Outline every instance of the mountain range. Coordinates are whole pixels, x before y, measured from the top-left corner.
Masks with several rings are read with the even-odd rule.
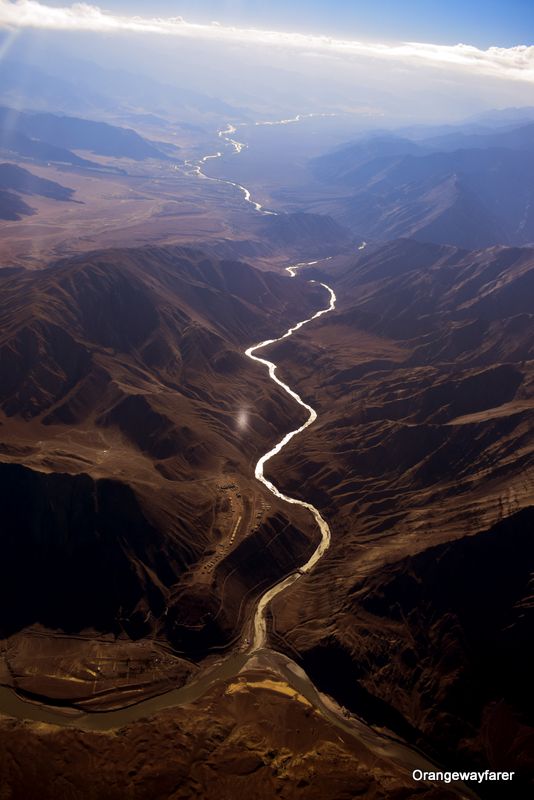
[[[24,112],[6,107],[0,107],[0,151],[42,162],[55,162],[80,167],[101,169],[103,165],[77,155],[74,150],[88,151],[97,155],[119,158],[129,158],[137,161],[152,158],[167,160],[169,156],[131,129],[114,126],[104,122],[41,112]]]
[[[207,657],[236,645],[257,594],[307,558],[318,542],[307,514],[274,499],[252,478],[257,457],[304,418],[298,407],[243,355],[244,345],[270,336],[325,305],[323,288],[186,248],[145,248],[98,251],[57,262],[40,271],[1,271],[0,411],[2,534],[0,629],[8,644],[4,680],[24,696],[103,711],[183,684]],[[332,529],[332,546],[315,570],[273,602],[268,621],[272,644],[302,666],[318,687],[353,713],[424,750],[438,761],[469,769],[505,766],[521,773],[510,797],[522,797],[532,766],[524,743],[532,738],[533,710],[527,700],[533,664],[527,655],[532,620],[532,491],[534,475],[532,340],[534,250],[499,246],[479,251],[402,239],[315,264],[305,277],[332,284],[339,300],[336,311],[299,332],[298,348],[287,338],[264,351],[319,413],[315,425],[268,464],[267,475],[288,494],[316,504]],[[258,780],[263,776],[268,750],[256,739],[271,706],[255,691],[249,726]],[[227,719],[227,693],[246,691],[217,685],[209,699],[212,717]],[[54,738],[54,769],[77,773]],[[137,665],[136,672],[107,670],[109,658]],[[87,741],[88,734],[65,731],[64,742]],[[300,720],[299,702],[281,712]],[[252,671],[251,686],[273,677]],[[40,649],[40,671],[33,669],[36,641]],[[197,727],[206,712],[190,710]],[[368,792],[382,779],[366,776]],[[177,761],[187,773],[186,749]],[[209,758],[221,763],[213,742]],[[337,756],[345,764],[347,743]]]
[[[342,195],[324,203],[324,209],[367,240],[409,237],[422,241],[453,244],[470,249],[498,244],[521,245],[534,242],[534,122],[513,128],[483,133],[465,133],[461,131],[417,140],[383,134],[368,137],[313,160],[310,166],[315,177],[324,184],[341,188]]]
[[[324,691],[336,694],[349,709],[412,740],[442,762],[498,764],[502,754],[523,774],[534,766],[525,751],[525,736],[531,740],[534,716],[529,685],[533,663],[526,654],[532,623],[534,444],[532,419],[534,411],[533,337],[534,249],[497,247],[473,252],[455,247],[400,240],[366,248],[359,256],[312,268],[311,276],[331,282],[338,297],[338,311],[302,333],[298,353],[285,342],[272,346],[267,353],[308,397],[314,397],[319,419],[302,442],[291,444],[269,465],[269,476],[282,481],[285,493],[314,501],[333,528],[333,545],[317,569],[294,589],[291,605],[275,600],[273,615],[278,646],[300,656],[300,663]]]
[[[323,291],[270,273],[261,273],[239,262],[213,260],[198,252],[178,248],[101,251],[30,273],[20,270],[1,272],[0,386],[3,526],[2,595],[11,608],[0,620],[3,636],[37,625],[70,631],[126,632],[135,639],[152,631],[171,640],[191,656],[232,639],[244,608],[243,596],[251,597],[310,548],[310,524],[302,532],[288,524],[282,505],[269,503],[272,512],[260,511],[251,534],[253,489],[252,462],[277,432],[301,416],[284,392],[273,392],[268,376],[254,374],[242,346],[293,320],[294,308],[314,310]],[[215,511],[223,499],[216,486],[238,481],[246,485],[247,500],[239,546],[214,554],[218,541],[229,537],[225,512]],[[204,574],[198,565],[206,559],[214,564]],[[216,625],[213,612],[220,606]]]
[[[20,195],[27,196],[36,195],[60,201],[68,201],[72,199],[74,193],[72,189],[63,186],[56,182],[41,178],[22,168],[10,163],[0,163],[0,219],[11,220],[17,220],[24,216],[34,214],[33,210]]]

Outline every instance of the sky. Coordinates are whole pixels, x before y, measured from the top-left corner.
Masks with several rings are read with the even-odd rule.
[[[101,4],[37,0],[0,0],[0,27],[12,41],[29,36],[48,37],[51,62],[63,48],[101,66],[121,67],[216,96],[237,105],[271,105],[288,110],[339,110],[376,115],[380,117],[451,118],[494,107],[534,104],[534,0],[311,0],[152,0],[102,0]]]
[[[191,0],[184,2],[177,0],[109,0],[105,4],[108,9],[125,14],[134,13],[150,16],[159,14],[167,16],[179,15],[203,22],[215,20],[229,24],[256,25],[277,29],[304,30],[315,33],[394,41],[405,40],[455,44],[461,42],[483,47],[494,45],[509,47],[514,45],[534,43],[534,0]]]

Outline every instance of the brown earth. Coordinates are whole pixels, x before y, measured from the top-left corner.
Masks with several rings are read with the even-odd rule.
[[[414,783],[409,770],[387,754],[380,755],[332,723],[278,676],[266,670],[249,668],[228,682],[218,684],[196,702],[106,733],[76,731],[42,723],[22,722],[3,717],[0,723],[0,774],[3,778],[2,797],[11,800],[27,800],[39,788],[39,800],[82,798],[86,800],[152,800],[198,798],[205,800],[231,800],[240,796],[269,800],[274,797],[313,800],[350,800],[361,797],[370,800],[452,800],[459,796],[453,789]]]
[[[379,724],[386,724],[450,763],[506,764],[525,774],[534,774],[531,746],[534,722],[530,676],[534,665],[527,655],[533,631],[532,578],[534,571],[534,464],[533,445],[534,375],[532,370],[534,250],[527,248],[495,248],[475,253],[403,240],[364,251],[360,257],[331,263],[331,272],[310,272],[332,284],[338,296],[337,311],[298,333],[294,341],[273,346],[268,353],[299,393],[316,407],[320,418],[305,435],[270,462],[269,473],[285,492],[314,502],[332,526],[332,547],[315,570],[273,603],[275,643],[303,665],[317,685]]]
[[[8,270],[1,273],[0,407],[1,505],[3,509],[0,628],[4,642],[5,682],[35,696],[109,702],[149,692],[194,671],[194,662],[238,639],[251,602],[263,589],[307,558],[318,536],[304,511],[291,513],[253,478],[255,461],[286,431],[303,421],[298,407],[244,356],[244,346],[272,335],[325,304],[325,290],[270,273],[261,273],[239,262],[217,261],[195,251],[179,248],[147,248],[98,252],[59,262],[41,271]],[[125,651],[126,641],[154,636],[163,648],[154,677],[156,652]],[[78,664],[71,647],[58,632],[81,638]],[[89,647],[89,642],[104,635],[103,646]],[[115,654],[111,653],[113,637],[118,637]],[[39,670],[32,660],[39,651]]]
[[[253,598],[310,552],[317,537],[308,518],[276,502],[252,478],[255,459],[301,419],[297,407],[242,355],[245,344],[273,335],[325,304],[323,289],[183,248],[103,251],[62,261],[41,272],[3,272],[1,410],[3,538],[2,592],[3,681],[29,696],[95,708],[114,707],[184,682],[204,659],[238,642]],[[532,534],[532,296],[534,253],[530,248],[496,248],[475,252],[402,240],[322,264],[309,274],[332,284],[338,296],[337,311],[270,350],[285,379],[317,408],[319,421],[273,462],[268,472],[283,490],[316,504],[332,526],[332,547],[316,569],[273,602],[272,641],[303,665],[318,687],[377,725],[387,727],[454,768],[468,766],[516,769],[520,776],[508,795],[522,800],[531,793],[533,719],[530,684],[534,552]],[[355,762],[345,751],[312,758],[314,782],[295,768],[302,744],[288,744],[289,783],[272,779],[264,758],[288,733],[256,684],[251,695],[254,737],[273,737],[253,750],[258,796],[302,794],[306,797],[414,797],[418,791],[403,781],[378,791],[374,771],[354,788]],[[233,771],[228,784],[219,782],[235,756],[210,744],[214,775],[198,779],[187,748],[174,772],[154,729],[185,725],[181,710],[161,716],[140,735],[176,783],[162,797],[185,789],[197,796],[233,796],[240,785]],[[34,754],[37,772],[50,769],[50,784],[70,793],[57,775],[87,776],[85,755],[65,767],[70,747],[90,748],[93,734],[54,731],[49,751],[35,726],[7,723],[10,737]],[[207,741],[206,719],[226,720],[226,698],[190,712],[193,741]],[[144,721],[127,728],[112,764],[126,761]],[[144,797],[152,779],[145,770],[131,790],[131,797]],[[21,793],[28,789],[19,770],[9,783]],[[330,766],[335,764],[348,783],[336,784]],[[302,732],[301,719],[286,726]]]
[[[124,175],[76,168],[23,163],[37,180],[58,183],[72,191],[72,202],[64,203],[34,194],[24,202],[31,207],[31,215],[14,221],[0,219],[0,265],[5,266],[23,266],[29,269],[39,269],[52,260],[102,248],[171,244],[184,244],[214,248],[224,257],[244,258],[265,269],[332,254],[346,247],[351,238],[344,229],[328,217],[302,213],[261,217],[236,187],[186,174],[187,170],[178,164],[150,160],[142,164],[124,159],[108,159],[99,157],[102,167],[117,167]],[[11,163],[5,167],[18,168]]]

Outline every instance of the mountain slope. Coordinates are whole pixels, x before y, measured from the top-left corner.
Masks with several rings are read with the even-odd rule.
[[[316,503],[332,528],[332,547],[313,573],[272,606],[275,642],[299,657],[318,684],[352,710],[415,741],[442,762],[496,767],[504,761],[527,779],[534,771],[526,743],[534,728],[533,711],[529,702],[529,642],[532,631],[532,603],[534,472],[534,249],[497,247],[476,252],[407,240],[366,248],[359,257],[332,262],[328,273],[315,267],[310,275],[333,284],[338,299],[336,312],[299,334],[292,350],[285,342],[272,347],[269,354],[303,397],[313,397],[319,420],[300,440],[270,462],[269,473],[285,492]],[[512,796],[522,797],[523,783]]]
[[[75,150],[82,150],[105,156],[143,160],[150,158],[165,160],[169,157],[134,131],[100,122],[75,117],[36,112],[22,112],[8,107],[0,107],[0,148],[11,151],[25,157],[89,167],[101,166],[71,152]]]
[[[278,275],[258,272],[240,262],[218,261],[186,248],[145,248],[134,250],[103,251],[57,263],[40,272],[0,272],[2,293],[0,355],[0,463],[4,525],[2,531],[2,611],[0,627],[5,636],[38,624],[67,631],[124,632],[134,639],[151,632],[199,658],[215,644],[224,645],[239,631],[240,618],[257,592],[293,566],[294,559],[310,551],[314,532],[304,515],[296,515],[298,530],[278,503],[265,503],[264,494],[253,477],[253,463],[278,435],[300,419],[299,408],[265,376],[257,376],[243,351],[250,343],[272,334],[324,304],[324,291]],[[238,549],[247,536],[257,552],[268,547],[272,559],[253,565],[250,548]]]
[[[497,244],[521,245],[534,241],[534,207],[532,189],[534,182],[534,126],[528,125],[515,130],[484,135],[452,134],[441,138],[424,140],[416,144],[407,140],[375,138],[316,159],[311,165],[313,173],[324,183],[343,187],[343,197],[312,207],[329,213],[366,239],[390,239],[407,236],[420,240],[455,245],[472,249]]]
[[[17,220],[23,216],[32,214],[34,210],[18,195],[36,195],[62,201],[70,201],[74,193],[72,189],[63,186],[56,182],[41,178],[24,169],[13,164],[3,163],[0,167],[0,219]]]

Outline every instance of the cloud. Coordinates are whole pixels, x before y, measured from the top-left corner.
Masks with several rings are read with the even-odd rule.
[[[396,44],[369,43],[301,33],[293,33],[226,26],[219,23],[199,24],[188,22],[181,17],[161,18],[116,15],[85,3],[77,3],[64,7],[50,7],[34,0],[0,0],[0,26],[12,29],[35,28],[63,31],[81,31],[103,33],[143,33],[194,38],[223,43],[241,43],[266,46],[347,58],[372,58],[414,65],[427,63],[436,67],[456,69],[508,80],[534,82],[534,46],[523,45],[509,48],[491,47],[485,50],[463,44],[450,46],[427,43],[407,42]]]

